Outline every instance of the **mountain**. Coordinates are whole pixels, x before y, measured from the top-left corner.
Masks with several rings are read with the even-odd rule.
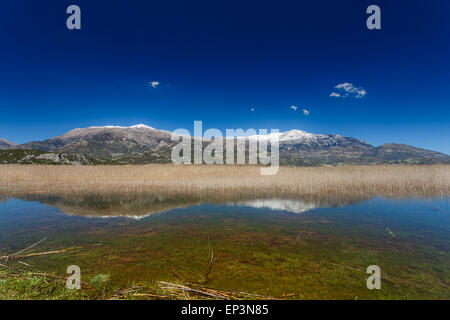
[[[305,165],[347,163],[361,163],[361,157],[365,152],[369,152],[374,147],[366,142],[358,139],[332,134],[312,134],[299,130],[293,130],[280,134],[279,138],[280,158],[280,163],[286,165]],[[261,140],[261,137],[256,138]]]
[[[423,164],[444,163],[450,163],[450,155],[399,144],[387,144],[377,147],[359,139],[331,134],[311,134],[297,129],[280,133],[271,133],[267,135],[256,135],[238,138],[245,141],[246,159],[248,155],[248,146],[251,141],[268,141],[275,137],[279,138],[280,165],[311,166],[326,164],[332,165],[341,164],[372,164],[395,163]],[[171,150],[178,143],[172,143],[157,148],[151,151],[138,154],[133,154],[121,157],[118,161],[124,163],[171,163]],[[234,143],[234,152],[237,153],[236,141],[227,138],[225,143]],[[210,141],[203,141],[203,149],[208,145]],[[194,146],[192,142],[191,153],[193,155]]]
[[[407,145],[403,144],[387,143],[375,148],[364,154],[364,156],[369,162],[378,159],[383,159],[387,162],[395,163],[396,162],[403,163],[407,162],[412,163],[417,162],[418,158],[423,163],[449,163],[449,156],[445,154],[437,152],[414,147]]]
[[[72,130],[65,134],[54,138],[42,141],[35,141],[20,145],[19,148],[26,149],[33,149],[45,151],[59,151],[69,153],[79,153],[107,159],[113,159],[125,155],[135,153],[141,153],[155,149],[171,142],[171,132],[160,130],[141,124],[129,127],[112,126],[96,127],[92,127]]]
[[[225,139],[226,143],[234,143],[234,150],[237,150],[236,140],[245,140],[247,156],[249,143],[253,141],[267,141],[276,137],[279,139],[280,165],[312,166],[326,164],[332,165],[341,164],[371,164],[394,163],[424,164],[443,163],[450,163],[450,156],[442,153],[426,150],[406,145],[390,143],[376,147],[360,139],[333,134],[314,134],[299,130],[291,130],[286,132],[272,133],[265,135],[255,135],[233,139]],[[69,154],[84,154],[91,157],[109,159],[121,164],[167,163],[171,163],[171,150],[178,143],[171,141],[172,132],[157,129],[144,125],[137,125],[129,127],[110,126],[102,127],[92,127],[80,129],[75,129],[61,136],[42,141],[35,141],[17,146],[22,149],[34,149],[49,152],[59,152]],[[209,145],[209,140],[203,140],[202,149]]]
[[[10,149],[17,148],[17,144],[14,143],[0,138],[0,150],[5,150]]]
[[[313,134],[298,130],[292,130],[287,132],[262,136],[258,135],[248,137],[251,139],[263,140],[270,139],[277,135],[279,139],[280,153],[280,163],[286,165],[294,165],[335,164],[341,163],[356,164],[408,163],[415,164],[450,163],[450,156],[437,152],[418,148],[402,144],[398,144],[390,143],[375,147],[362,140],[354,138],[331,134]]]

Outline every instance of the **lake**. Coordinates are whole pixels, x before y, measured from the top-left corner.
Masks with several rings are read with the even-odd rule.
[[[198,283],[228,291],[242,291],[284,299],[450,299],[450,212],[448,199],[393,199],[379,198],[333,202],[286,198],[246,199],[222,202],[217,199],[200,203],[164,198],[149,194],[136,197],[130,195],[104,200],[95,196],[65,197],[35,195],[18,198],[3,198],[0,204],[0,254],[16,252],[43,238],[47,239],[29,252],[43,252],[70,249],[64,252],[27,257],[23,261],[42,271],[65,275],[67,266],[78,265],[81,269],[83,279],[87,281],[98,274],[108,274],[113,284],[118,287],[149,281],[179,282],[180,278],[187,282]],[[367,276],[366,270],[372,264],[381,268],[381,290],[369,290],[366,285]]]

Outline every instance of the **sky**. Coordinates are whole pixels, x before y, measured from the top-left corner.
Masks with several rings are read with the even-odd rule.
[[[421,1],[407,0],[385,1],[372,0],[310,1],[252,1],[216,0],[202,1],[166,0],[162,1],[4,0],[0,12],[0,137],[18,143],[55,137],[75,128],[108,125],[128,126],[141,123],[160,129],[171,130],[185,128],[193,132],[193,121],[202,120],[204,128],[232,129],[236,128],[277,129],[283,131],[298,129],[313,133],[332,133],[359,138],[375,145],[391,142],[403,143],[450,154],[450,0]],[[381,30],[369,30],[366,26],[367,6],[377,4],[381,10]],[[66,8],[73,3],[81,8],[81,30],[68,30]]]

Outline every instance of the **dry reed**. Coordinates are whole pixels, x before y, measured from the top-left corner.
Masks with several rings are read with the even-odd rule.
[[[171,165],[120,166],[48,166],[0,165],[0,195],[12,196],[16,194],[53,194],[57,195],[82,194],[104,194],[150,193],[170,197],[177,197],[197,199],[221,197],[235,195],[253,197],[263,196],[280,197],[314,197],[320,195],[332,198],[348,197],[365,198],[376,196],[395,197],[413,197],[436,198],[448,197],[450,193],[450,165],[417,166],[395,165],[323,167],[280,167],[278,174],[271,176],[261,176],[259,166],[219,165]]]

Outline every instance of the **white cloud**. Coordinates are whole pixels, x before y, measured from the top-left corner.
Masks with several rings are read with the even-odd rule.
[[[303,109],[302,111],[305,116],[308,116],[310,113],[310,111],[306,109]]]
[[[295,111],[299,108],[298,107],[294,105],[293,105],[289,107],[291,108],[291,109]]]
[[[363,98],[367,93],[367,91],[361,87],[356,87],[351,83],[344,82],[346,83],[341,83],[335,86],[336,91],[335,89],[332,93],[331,91],[330,97],[336,97],[345,98],[349,97],[356,98]]]
[[[153,81],[149,82],[149,85],[154,88],[158,87],[160,84],[160,82],[158,81]]]
[[[367,93],[364,89],[361,88],[357,93],[356,98],[360,98],[364,97]]]

